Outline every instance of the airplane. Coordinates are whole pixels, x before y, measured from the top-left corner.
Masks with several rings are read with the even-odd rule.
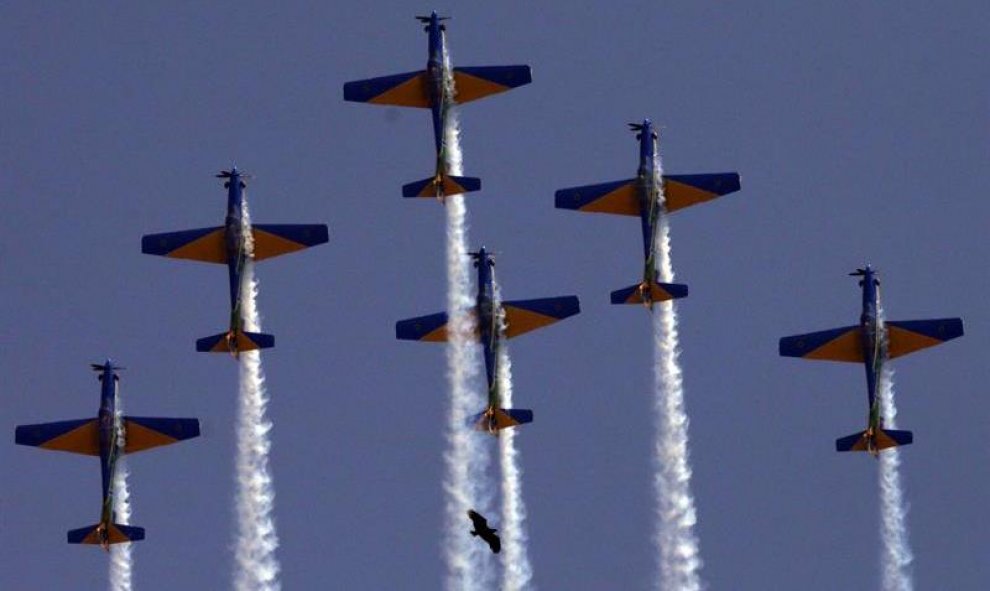
[[[728,173],[680,175],[664,175],[657,181],[655,163],[659,134],[650,119],[644,119],[642,123],[629,123],[630,129],[635,132],[640,144],[640,163],[636,178],[599,184],[561,189],[555,193],[555,207],[589,212],[639,216],[641,221],[645,262],[642,281],[638,284],[611,292],[611,304],[626,304],[643,303],[651,312],[654,303],[688,296],[688,286],[681,284],[657,283],[657,239],[660,217],[690,206],[705,202],[740,189],[740,177],[736,172]]]
[[[496,435],[503,429],[532,422],[533,412],[527,409],[501,408],[501,394],[498,384],[498,354],[503,338],[511,338],[556,322],[580,312],[579,302],[577,296],[567,296],[537,299],[496,302],[494,295],[493,258],[483,247],[478,252],[470,253],[478,270],[478,288],[475,307],[471,310],[477,330],[473,337],[480,340],[483,348],[489,395],[486,409],[469,419],[469,423],[477,430]],[[448,337],[447,326],[448,318],[447,313],[439,313],[400,321],[396,323],[396,337],[401,340],[414,340],[430,342],[445,342]]]
[[[960,318],[905,321],[881,321],[878,312],[880,308],[879,282],[876,271],[868,265],[849,274],[863,279],[858,282],[862,289],[862,311],[859,324],[823,331],[780,338],[779,355],[806,359],[864,363],[866,372],[869,410],[867,428],[862,432],[836,439],[836,451],[866,451],[875,457],[884,449],[913,443],[912,431],[885,429],[877,392],[878,378],[886,361],[962,336],[964,327]]]
[[[344,97],[346,101],[409,107],[430,108],[432,115],[436,155],[436,169],[432,177],[404,185],[402,189],[403,197],[435,197],[443,203],[445,196],[480,190],[480,178],[449,175],[446,168],[444,131],[450,105],[465,103],[531,83],[531,70],[527,65],[451,68],[445,54],[445,25],[441,23],[450,17],[439,17],[435,11],[429,16],[416,16],[417,20],[426,25],[424,29],[428,34],[428,47],[429,55],[426,70],[348,82],[344,86]]]
[[[123,368],[116,366],[109,359],[103,364],[91,364],[101,383],[101,398],[98,418],[93,418],[17,426],[15,432],[15,444],[40,447],[46,449],[101,457],[102,487],[103,500],[98,524],[68,531],[66,540],[71,544],[98,544],[107,552],[110,545],[142,540],[146,537],[144,528],[116,523],[113,507],[113,484],[117,459],[124,454],[130,454],[200,436],[199,420],[192,418],[169,418],[122,416],[116,414],[119,375],[115,372]]]
[[[486,518],[473,510],[468,510],[467,513],[473,524],[473,528],[470,534],[475,537],[480,536],[486,542],[487,542],[493,553],[498,554],[501,548],[500,537],[495,533],[499,530],[489,527]]]
[[[328,227],[324,224],[252,224],[250,232],[246,231],[243,210],[245,177],[235,166],[216,175],[223,180],[228,193],[227,213],[224,226],[203,228],[176,232],[146,235],[142,237],[142,253],[212,263],[226,264],[228,268],[231,309],[228,331],[196,340],[196,350],[200,352],[230,352],[236,359],[240,352],[274,347],[274,335],[244,331],[241,310],[241,297],[243,285],[242,271],[247,260],[260,261],[328,242]]]

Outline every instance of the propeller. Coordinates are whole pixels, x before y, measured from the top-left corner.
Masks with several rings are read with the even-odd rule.
[[[248,179],[253,178],[253,175],[247,174],[240,171],[236,171],[236,169],[232,170],[223,170],[214,176],[217,178],[224,178],[222,179],[232,178],[236,172],[237,176],[243,179]]]
[[[629,123],[628,125],[631,131],[636,132],[636,139],[641,139],[642,133],[645,126],[640,123]],[[653,139],[658,139],[658,134],[657,129],[658,128],[654,127],[651,135]]]
[[[252,178],[254,176],[237,171],[236,167],[231,170],[223,170],[214,176],[217,178],[226,179],[233,178],[235,174],[239,177],[241,189],[247,187],[243,180]],[[230,184],[229,180],[224,182],[224,187],[229,188]]]
[[[90,366],[93,371],[101,372],[105,369],[105,364],[91,363]],[[123,370],[127,368],[121,366],[111,365],[111,370]]]
[[[849,273],[849,276],[865,277],[868,270],[874,275],[874,285],[880,286],[880,281],[876,278],[877,270],[868,267],[868,269],[860,268],[858,268],[853,272]],[[863,286],[863,280],[860,280],[858,285]]]
[[[482,254],[480,250],[476,252],[468,252],[467,254],[473,259],[474,263],[473,262],[474,267],[478,267]],[[494,258],[496,253],[489,251],[485,251],[490,266],[494,267],[495,263]]]

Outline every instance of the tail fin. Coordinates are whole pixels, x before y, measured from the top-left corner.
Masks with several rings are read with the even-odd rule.
[[[637,284],[611,292],[611,304],[634,304],[638,303],[647,304],[675,299],[683,298],[688,295],[688,286],[683,284],[670,284],[653,282],[646,290],[647,284],[643,283]]]
[[[454,176],[443,174],[432,177],[404,185],[402,189],[403,197],[409,198],[424,197],[435,197],[440,198],[452,195],[477,191],[481,188],[480,178]]]
[[[274,347],[274,335],[239,331],[222,333],[199,339],[196,343],[196,350],[200,352],[226,352],[236,354],[241,352]]]
[[[484,431],[494,434],[503,429],[533,422],[533,411],[528,409],[490,409],[469,418],[469,423],[475,430]]]
[[[67,531],[67,541],[71,544],[95,544],[108,545],[143,540],[145,536],[145,530],[142,528],[113,523],[108,526],[105,532],[101,530],[102,524],[97,524],[82,528]]]
[[[854,451],[868,451],[874,453],[893,447],[910,444],[914,441],[912,431],[877,429],[872,437],[872,441],[868,430],[837,439],[836,448],[837,452]]]

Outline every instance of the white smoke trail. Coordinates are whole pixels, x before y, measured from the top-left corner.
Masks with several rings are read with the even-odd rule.
[[[129,472],[124,454],[126,433],[122,425],[123,409],[118,397],[116,404],[116,419],[118,435],[117,445],[119,454],[116,462],[114,478],[112,484],[114,497],[113,502],[113,522],[123,525],[131,524],[131,508],[128,484]],[[132,591],[132,580],[133,562],[132,549],[133,543],[123,543],[110,545],[110,555],[109,578],[111,591]]]
[[[480,392],[471,385],[477,382],[477,349],[474,340],[473,318],[468,312],[473,304],[467,248],[466,210],[463,195],[446,196],[446,236],[448,343],[446,351],[451,400],[445,457],[446,471],[444,484],[446,513],[444,544],[447,564],[446,588],[453,590],[487,589],[492,587],[494,575],[490,560],[481,553],[488,549],[469,535],[468,509],[473,509],[484,514],[491,503],[491,492],[494,487],[488,468],[488,456],[479,435],[467,427],[467,418],[484,406]],[[459,137],[459,123],[456,108],[451,104],[444,119],[444,157],[448,174],[462,175],[462,160]],[[444,45],[444,56],[447,71],[451,72],[449,56]],[[453,89],[453,80],[449,77],[444,81],[450,93]]]
[[[657,439],[655,443],[656,471],[654,483],[658,499],[657,512],[658,521],[656,536],[659,547],[659,588],[669,591],[699,591],[702,587],[700,571],[702,564],[698,539],[694,531],[697,518],[694,499],[690,487],[691,472],[688,448],[688,419],[685,408],[682,372],[679,362],[677,316],[673,300],[654,305],[655,387],[655,409],[657,425]],[[671,259],[669,229],[665,215],[661,215],[656,250],[659,255],[659,282],[672,283],[674,275]],[[655,166],[657,179],[661,178],[661,160],[657,154]]]
[[[516,428],[508,428],[499,432],[500,466],[502,477],[501,491],[502,505],[502,517],[501,534],[504,569],[502,587],[503,591],[523,591],[535,588],[532,583],[533,574],[528,551],[528,533],[526,527],[526,507],[522,497],[522,472],[518,450],[515,445]],[[500,395],[500,403],[503,408],[513,408],[513,390],[511,364],[507,343],[503,341],[498,351],[496,377]],[[494,298],[499,305],[502,301],[501,292],[497,282],[494,282]],[[506,328],[504,314],[499,316],[499,330],[504,333]]]
[[[240,352],[238,415],[236,429],[237,452],[235,501],[237,518],[235,540],[235,567],[234,586],[237,591],[276,591],[281,588],[278,578],[280,568],[275,553],[278,543],[273,516],[274,504],[274,486],[269,464],[271,422],[266,417],[267,396],[259,351]],[[252,260],[249,256],[242,270],[241,307],[244,331],[260,332],[261,328],[256,299],[258,288]],[[243,226],[248,242],[248,253],[253,252],[253,248],[249,210],[245,199],[243,206]]]
[[[882,553],[881,557],[882,587],[883,591],[911,591],[914,587],[911,567],[913,556],[910,546],[906,520],[907,508],[900,473],[900,451],[897,446],[883,451],[879,455],[879,485],[880,493]],[[879,399],[884,428],[896,429],[896,418],[897,412],[894,400],[893,370],[888,363],[883,366],[879,379]]]

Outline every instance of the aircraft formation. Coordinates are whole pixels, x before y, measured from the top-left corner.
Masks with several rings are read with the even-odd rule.
[[[643,244],[643,272],[639,283],[610,292],[612,304],[643,304],[651,313],[656,304],[688,296],[688,285],[658,282],[658,232],[664,216],[741,190],[740,177],[736,172],[658,175],[655,164],[661,133],[650,119],[628,124],[640,146],[637,176],[617,181],[560,189],[555,194],[555,208],[639,217]],[[217,174],[228,194],[224,225],[143,236],[140,249],[146,254],[227,265],[230,302],[228,330],[195,341],[198,352],[227,352],[236,358],[244,352],[275,347],[273,335],[245,330],[242,303],[246,265],[329,242],[328,226],[321,224],[253,224],[245,214],[244,195],[247,177],[234,166]],[[416,17],[428,34],[427,69],[344,83],[344,101],[430,109],[433,127],[435,166],[432,176],[402,186],[402,197],[433,197],[443,203],[447,197],[481,190],[479,178],[450,174],[447,163],[447,130],[451,107],[532,83],[529,65],[453,68],[444,55],[445,20],[436,14]],[[781,356],[860,363],[866,370],[868,410],[866,430],[836,440],[836,451],[867,451],[875,456],[888,448],[913,443],[912,432],[885,427],[877,390],[884,362],[962,336],[961,318],[907,321],[884,321],[880,312],[879,282],[876,271],[868,266],[853,273],[862,288],[862,313],[858,325],[782,338],[778,347]],[[111,360],[92,366],[101,381],[101,402],[97,418],[18,426],[14,435],[17,444],[100,457],[103,500],[98,524],[68,531],[68,543],[110,545],[144,539],[144,529],[115,522],[113,482],[118,457],[199,436],[198,419],[121,416],[117,413],[119,369]],[[483,247],[469,254],[477,271],[475,304],[465,312],[472,327],[471,338],[481,345],[488,391],[487,405],[469,419],[468,427],[495,436],[505,429],[534,422],[531,409],[504,408],[498,381],[499,350],[507,340],[580,313],[578,296],[571,295],[534,299],[501,301],[496,294],[493,255]],[[430,342],[448,342],[448,311],[398,321],[395,326],[396,339]],[[470,509],[471,535],[482,538],[496,554],[501,541],[484,516]]]

